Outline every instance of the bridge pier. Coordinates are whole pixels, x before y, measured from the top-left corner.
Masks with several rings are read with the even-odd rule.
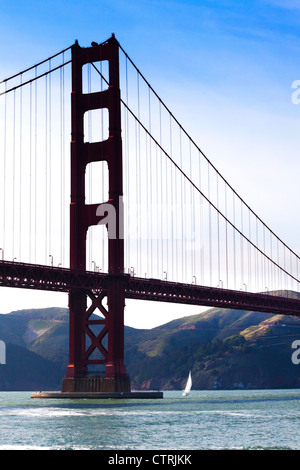
[[[99,392],[74,392],[76,393],[68,392],[67,393],[61,392],[45,392],[39,391],[31,393],[31,398],[40,399],[104,399],[159,399],[163,398],[163,392],[144,392],[140,391],[124,392]]]
[[[102,377],[64,378],[62,384],[62,393],[84,393],[88,392],[97,393],[125,393],[131,392],[130,381],[129,377],[127,375],[123,376],[117,376],[112,378]]]

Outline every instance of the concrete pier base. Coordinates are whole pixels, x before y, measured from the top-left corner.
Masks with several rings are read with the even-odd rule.
[[[163,398],[163,393],[159,391],[131,391],[129,376],[125,374],[115,377],[100,377],[96,376],[92,377],[80,377],[76,378],[68,377],[63,378],[61,391],[39,391],[31,393],[31,398],[48,399],[52,398],[57,399],[150,399]]]
[[[159,399],[163,398],[163,392],[157,391],[142,391],[120,392],[64,392],[39,391],[31,393],[31,398],[46,399]]]
[[[70,378],[67,377],[63,379],[62,384],[61,392],[65,393],[84,392],[103,392],[107,393],[124,392],[131,392],[130,380],[128,375],[123,375],[116,377],[92,377]]]

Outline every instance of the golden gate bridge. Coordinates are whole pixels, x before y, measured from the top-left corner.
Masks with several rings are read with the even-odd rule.
[[[69,362],[61,390],[65,393],[130,393],[130,382],[124,362],[124,311],[126,299],[135,299],[239,309],[291,315],[300,315],[299,284],[299,256],[272,231],[219,172],[165,104],[113,35],[107,41],[82,48],[77,42],[64,50],[0,82],[1,201],[0,214],[0,286],[64,292],[68,293],[70,317]]]

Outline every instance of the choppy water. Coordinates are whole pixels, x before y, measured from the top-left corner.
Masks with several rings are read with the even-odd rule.
[[[183,399],[180,392],[164,392],[164,398],[156,400],[61,400],[31,399],[29,392],[0,392],[0,449],[43,449],[64,450],[68,449],[113,450],[140,450],[187,449],[191,450],[244,449],[269,449],[296,450],[300,449],[300,390],[270,390],[268,391],[193,391],[189,397]]]

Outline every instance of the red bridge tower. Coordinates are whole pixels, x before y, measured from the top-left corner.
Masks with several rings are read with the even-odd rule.
[[[122,173],[121,110],[119,80],[119,45],[113,34],[106,43],[82,49],[77,42],[72,46],[72,80],[71,113],[72,122],[71,137],[71,192],[70,215],[70,269],[79,272],[86,272],[86,241],[88,228],[93,225],[106,224],[108,231],[108,279],[107,288],[96,294],[90,290],[72,288],[69,293],[70,326],[69,337],[69,363],[62,387],[62,392],[130,392],[130,381],[124,363],[124,309],[125,305],[123,216],[122,199],[123,192]],[[88,163],[106,161],[108,165],[109,177],[109,201],[98,204],[85,204],[85,174]],[[109,86],[107,90],[84,94],[82,88],[82,69],[85,64],[105,60],[109,63]],[[109,115],[109,139],[99,142],[84,142],[84,114],[90,110],[107,108]],[[105,377],[89,377],[88,372],[89,364],[105,364]],[[112,208],[114,227],[109,227],[107,223],[107,207]],[[90,320],[91,315],[98,307],[104,318]],[[101,359],[92,359],[91,355],[96,351],[101,354]],[[107,298],[107,309],[102,303],[104,298]],[[87,307],[88,298],[92,301],[91,306]],[[94,333],[95,328],[99,328],[99,333]],[[86,346],[88,337],[90,344]]]

